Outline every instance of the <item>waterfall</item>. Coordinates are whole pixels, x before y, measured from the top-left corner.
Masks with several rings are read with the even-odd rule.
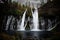
[[[48,18],[48,27],[47,31],[50,31],[54,29],[60,22],[60,21],[58,22],[56,22],[56,18],[54,21],[51,22]],[[56,23],[53,25],[51,24]]]
[[[8,20],[7,21],[5,30],[8,30],[10,22],[11,22],[12,16],[8,16]]]
[[[45,31],[45,21],[42,17],[40,18],[41,26],[42,30]]]
[[[14,28],[15,19],[13,16],[10,27],[10,30],[14,30],[14,29],[13,26]]]
[[[33,13],[32,11],[33,23],[33,29],[32,27],[31,31],[41,31],[39,29],[39,25],[38,14],[38,9],[36,7]]]
[[[25,20],[25,16],[27,9],[26,9],[23,15],[21,24],[19,26],[19,22],[17,26],[20,27],[16,30],[19,31],[25,31],[25,27],[24,24]]]
[[[33,11],[31,11],[32,12],[32,16],[34,18],[30,19],[30,17],[28,17],[28,20],[25,21],[25,15],[26,15],[27,8],[23,14],[22,18],[20,18],[20,20],[16,19],[14,16],[11,15],[11,16],[8,16],[8,18],[7,18],[7,23],[5,24],[6,26],[5,30],[8,30],[9,29],[9,30],[14,30],[14,27],[16,27],[17,26],[17,31],[25,31],[25,28],[26,28],[28,22],[29,21],[30,24],[29,24],[30,27],[29,27],[30,28],[30,31],[50,31],[53,30],[60,22],[56,22],[57,19],[51,20],[49,18],[48,19],[45,19],[45,17],[40,17],[40,20],[38,19],[38,9],[35,7],[34,13]],[[17,23],[15,24],[15,21],[17,20]],[[40,26],[39,26],[39,21],[40,21]],[[40,27],[40,29],[39,28]],[[16,20],[15,20],[16,19]]]

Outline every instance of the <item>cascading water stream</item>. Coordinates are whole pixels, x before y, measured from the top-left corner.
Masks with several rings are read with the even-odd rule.
[[[23,15],[21,24],[18,23],[17,25],[19,28],[18,27],[17,31],[25,31],[24,20],[25,22],[25,16],[27,9],[26,9]]]
[[[15,18],[13,17],[11,22],[10,29],[10,30],[14,30],[14,28]]]
[[[51,22],[52,21],[48,19],[48,27],[47,31],[50,31],[54,29],[60,22],[60,21],[58,22],[57,23],[55,18],[55,20]],[[55,23],[54,26],[51,24]]]
[[[38,15],[38,11],[36,7],[34,11],[34,13],[32,10],[33,22],[33,26],[31,26],[31,31],[50,31],[54,29],[60,22],[58,22],[56,23],[56,19],[52,22],[49,18],[46,22],[44,18],[40,18],[41,25],[42,29],[39,29],[39,24]],[[55,23],[54,26],[52,26],[55,21],[56,25]],[[44,24],[47,22],[48,22],[48,24]],[[44,28],[47,27],[47,29]],[[48,26],[45,26],[46,25]]]
[[[56,19],[54,19],[52,22],[50,19],[47,19],[47,21],[45,21],[45,19],[43,18],[42,17],[40,18],[40,22],[41,22],[40,24],[42,25],[40,27],[41,27],[41,29],[39,29],[38,11],[37,8],[35,8],[34,12],[32,11],[32,17],[33,17],[33,20],[31,20],[33,24],[30,25],[30,28],[31,30],[30,31],[45,31],[45,27],[47,27],[46,31],[50,31],[53,30],[60,22],[58,22],[56,23]],[[26,24],[23,23],[25,22],[25,15],[26,15],[26,11],[28,10],[26,9],[21,20],[17,21],[17,24],[16,24],[18,28],[17,31],[25,31],[25,29],[28,21],[26,21]],[[5,30],[8,30],[9,29],[9,30],[14,30],[13,26],[14,28],[15,18],[13,16],[8,16],[7,23],[6,23],[6,27]],[[30,20],[30,18],[28,17],[28,20]],[[45,24],[48,21],[48,24]],[[44,26],[47,25],[47,26]],[[23,20],[21,21],[21,20]],[[55,23],[55,24],[54,23]],[[54,24],[54,25],[53,24]]]
[[[45,21],[41,16],[40,18],[40,19],[41,24],[40,22],[41,26],[42,31],[45,31]]]
[[[8,16],[8,18],[5,30],[8,30],[10,22],[11,22],[12,16]]]
[[[39,29],[39,25],[38,14],[38,9],[36,7],[33,13],[32,11],[33,21],[33,26],[31,30],[32,31],[41,31]]]

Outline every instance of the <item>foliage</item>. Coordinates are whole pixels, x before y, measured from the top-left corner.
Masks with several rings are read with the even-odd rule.
[[[23,5],[20,4],[16,2],[11,2],[13,3],[9,3],[0,5],[2,10],[1,9],[1,14],[5,15],[3,14],[10,15],[23,15],[21,14],[25,11],[26,7],[28,9],[27,13],[30,13],[30,7]]]

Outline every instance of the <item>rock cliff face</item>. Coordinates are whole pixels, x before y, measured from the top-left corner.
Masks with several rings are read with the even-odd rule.
[[[59,10],[60,12],[60,4],[59,6],[60,2],[57,0],[58,1],[54,0],[56,1],[53,0],[51,3],[51,1],[46,3],[47,4],[42,5],[39,9],[39,13],[41,14],[45,14],[54,15],[59,15],[60,14]]]

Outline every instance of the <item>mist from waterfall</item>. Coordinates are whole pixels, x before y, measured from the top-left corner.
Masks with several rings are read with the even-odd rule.
[[[23,15],[22,19],[21,24],[19,24],[19,20],[17,25],[18,27],[17,31],[25,31],[25,27],[24,24],[25,20],[25,16],[27,9],[26,9]]]

